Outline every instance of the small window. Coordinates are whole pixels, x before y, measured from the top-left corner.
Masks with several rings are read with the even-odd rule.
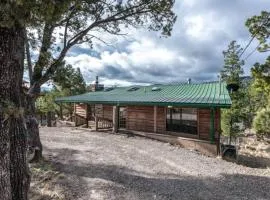
[[[128,91],[135,91],[139,89],[139,87],[132,87],[127,90]]]
[[[167,109],[166,123],[166,127],[167,131],[178,132],[179,132],[197,135],[197,109],[195,108],[177,108],[173,107]]]

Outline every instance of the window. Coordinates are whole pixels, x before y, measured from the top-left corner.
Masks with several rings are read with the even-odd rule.
[[[167,131],[178,132],[179,132],[197,135],[197,109],[195,108],[168,108],[167,110],[166,123],[166,127]]]

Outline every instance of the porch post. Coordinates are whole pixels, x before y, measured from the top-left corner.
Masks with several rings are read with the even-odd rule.
[[[119,116],[119,106],[113,106],[113,133],[117,133],[118,132],[118,128]]]
[[[76,103],[74,103],[74,115],[75,127],[77,126],[77,122],[76,113]]]
[[[95,131],[98,131],[98,118],[96,110],[95,112],[95,117],[94,115],[95,123]]]
[[[211,112],[210,125],[210,135],[211,143],[214,143],[215,137],[215,109],[213,108],[211,108]]]
[[[154,133],[158,132],[157,131],[157,106],[154,106]]]
[[[88,124],[89,120],[89,104],[86,104],[86,128],[89,128],[89,122]]]
[[[60,119],[63,120],[63,116],[62,105],[62,101],[60,104]]]

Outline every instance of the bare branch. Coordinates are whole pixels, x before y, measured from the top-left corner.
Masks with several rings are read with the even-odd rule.
[[[32,82],[33,68],[31,59],[30,48],[29,42],[27,36],[27,32],[25,28],[25,47],[27,62],[29,77],[30,84]]]

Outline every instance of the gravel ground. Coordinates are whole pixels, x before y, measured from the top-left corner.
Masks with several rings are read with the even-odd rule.
[[[110,199],[120,200],[124,199],[129,200],[143,200],[154,199],[158,200],[211,199],[259,199],[263,200],[270,199],[270,173],[269,169],[260,169],[250,168],[232,163],[227,162],[217,158],[210,158],[199,154],[195,152],[160,142],[140,137],[132,137],[122,134],[113,134],[101,132],[92,132],[84,130],[67,127],[58,127],[56,128],[41,128],[40,132],[43,145],[45,158],[51,161],[56,169],[63,173],[65,176],[61,183],[68,195],[67,199],[89,200],[90,199],[97,200]]]

